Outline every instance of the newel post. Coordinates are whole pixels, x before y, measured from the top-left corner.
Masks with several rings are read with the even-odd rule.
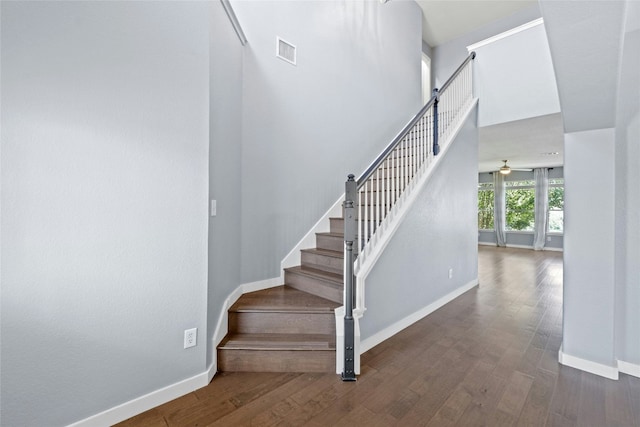
[[[433,152],[434,156],[439,154],[440,149],[438,139],[438,128],[439,120],[438,115],[439,93],[438,88],[433,88],[432,94],[435,98],[433,106],[433,118],[434,122],[433,127]]]
[[[355,337],[353,312],[354,278],[353,271],[354,259],[353,246],[357,236],[357,225],[355,211],[355,203],[357,191],[357,185],[354,175],[350,174],[345,184],[344,219],[345,262],[344,281],[345,293],[344,342],[344,365],[342,375],[342,381],[356,381],[354,360],[355,358]]]

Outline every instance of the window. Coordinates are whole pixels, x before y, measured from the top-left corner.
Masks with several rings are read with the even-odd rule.
[[[478,228],[485,230],[494,230],[494,187],[492,183],[480,183],[478,189]]]
[[[506,231],[534,231],[535,201],[535,181],[531,180],[526,181],[511,181],[505,182],[505,203]]]
[[[555,233],[563,233],[564,183],[563,178],[556,178],[554,179],[549,179],[548,202],[549,209],[548,214],[548,232]]]

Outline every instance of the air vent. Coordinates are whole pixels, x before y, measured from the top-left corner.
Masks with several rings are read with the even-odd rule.
[[[276,56],[281,59],[293,65],[296,65],[296,46],[284,40],[277,36],[277,47]]]

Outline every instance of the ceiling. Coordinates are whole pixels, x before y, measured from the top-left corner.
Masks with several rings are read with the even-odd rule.
[[[561,114],[557,113],[538,117],[483,127],[479,128],[479,172],[497,171],[503,164],[501,160],[508,160],[508,165],[513,168],[526,168],[563,166],[563,146],[564,134]]]
[[[520,10],[538,3],[537,0],[492,0],[416,0],[423,11],[423,40],[432,47],[440,45],[479,28],[487,24],[510,15]]]
[[[527,168],[561,166],[563,162],[563,143],[564,131],[562,117],[559,113],[479,128],[479,172],[497,171],[502,165],[502,160],[508,160],[508,164],[513,168]],[[477,0],[416,0],[423,12],[423,40],[432,47],[437,46],[480,28],[490,23],[513,14],[520,10],[538,3],[537,0],[501,0],[497,1]]]

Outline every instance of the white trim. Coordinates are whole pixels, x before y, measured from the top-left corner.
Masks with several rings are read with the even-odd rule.
[[[474,98],[466,109],[461,115],[461,119],[448,137],[439,155],[435,157],[431,163],[422,166],[427,168],[417,173],[417,177],[411,182],[387,216],[382,222],[377,231],[372,237],[371,241],[359,255],[355,262],[354,269],[357,279],[356,296],[357,294],[356,308],[365,310],[364,299],[364,283],[368,275],[399,227],[410,208],[416,200],[421,190],[435,172],[467,120],[470,114],[478,103],[478,99]]]
[[[344,316],[345,310],[343,305],[334,310],[336,325],[336,374],[341,374],[344,369]],[[359,321],[363,316],[363,311],[361,310],[353,309],[354,327],[354,355],[356,356],[354,359],[354,371],[356,375],[360,375],[360,334]]]
[[[559,363],[568,366],[613,380],[618,380],[618,367],[610,366],[591,361],[564,353],[561,346],[559,353]]]
[[[467,46],[467,50],[470,52],[476,49],[495,42],[500,40],[514,35],[544,23],[543,18],[539,18],[535,20],[499,34],[475,43],[471,45]]]
[[[221,310],[213,337],[213,344],[211,347],[213,351],[212,357],[213,365],[217,365],[216,348],[228,333],[228,310],[243,294],[247,293],[279,286],[283,283],[281,277],[276,277],[274,278],[243,284],[239,286],[226,298]]]
[[[423,308],[409,315],[370,337],[365,339],[360,342],[360,352],[355,354],[360,355],[365,352],[423,318],[456,298],[466,292],[477,286],[479,282],[477,278],[473,280],[449,293]]]
[[[213,379],[217,372],[217,361],[216,361],[210,365],[206,372],[208,381],[207,382],[208,385]]]
[[[301,250],[307,248],[312,248],[316,245],[315,234],[319,232],[325,232],[329,230],[330,224],[329,219],[333,217],[342,217],[342,203],[344,199],[344,192],[328,211],[323,216],[305,235],[285,257],[281,262],[281,278],[284,284],[284,269],[291,267],[296,266],[301,264]]]
[[[421,61],[421,84],[423,104],[429,103],[428,102],[432,96],[431,77],[431,69],[432,71],[431,63],[431,59],[426,53],[422,52]]]
[[[253,282],[240,285],[241,294],[272,288],[283,284],[281,280],[280,276],[272,278]]]
[[[620,373],[622,373],[634,376],[640,378],[640,364],[634,364],[627,362],[619,360],[618,361],[618,369]]]
[[[466,110],[461,115],[461,119],[453,130],[442,143],[442,150],[429,165],[422,165],[427,168],[419,171],[382,223],[372,238],[373,246],[369,245],[361,252],[354,264],[354,273],[356,277],[356,298],[355,311],[362,313],[366,312],[365,301],[365,293],[366,289],[365,282],[368,275],[395,233],[413,204],[416,200],[420,191],[438,167],[447,152],[468,119],[470,114],[477,105],[479,99],[473,98]],[[395,327],[400,327],[404,320],[392,325],[361,343],[358,336],[355,342],[355,366],[359,368],[361,354],[412,323],[429,314],[423,309],[405,319],[409,319],[424,312],[420,317],[396,331]]]
[[[228,330],[228,310],[238,299],[242,294],[278,286],[282,284],[280,276],[269,279],[243,284],[239,286],[227,297],[222,307],[211,345],[213,362],[205,372],[154,391],[72,424],[69,427],[92,427],[98,425],[112,425],[120,422],[196,390],[209,384],[217,372],[217,356],[216,349],[218,345],[226,335]]]
[[[506,247],[513,248],[523,249],[527,249],[534,250],[533,246],[507,244]],[[563,252],[563,248],[551,247],[545,247],[541,250],[548,251]],[[488,246],[492,246],[497,247],[497,244],[494,242],[490,242],[478,241],[478,245]]]
[[[92,427],[104,425],[112,425],[120,422],[153,408],[180,397],[209,384],[208,375],[207,371],[197,375],[178,382],[154,391],[142,396],[119,405],[97,414],[71,424],[69,427]]]

